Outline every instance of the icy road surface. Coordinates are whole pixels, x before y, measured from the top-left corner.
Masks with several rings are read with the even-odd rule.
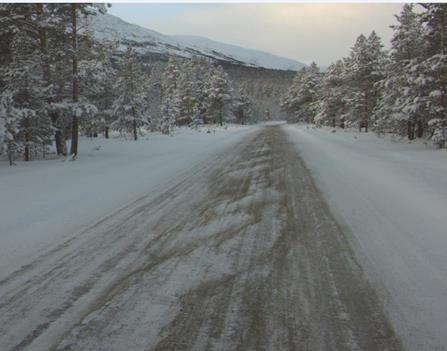
[[[145,197],[87,229],[0,282],[0,344],[2,350],[318,350],[401,350],[400,345],[372,288],[365,279],[344,234],[333,218],[307,170],[279,126],[269,126],[208,161],[156,198]]]

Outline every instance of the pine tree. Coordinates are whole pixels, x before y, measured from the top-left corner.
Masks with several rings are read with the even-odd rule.
[[[144,94],[146,102],[146,108],[147,114],[151,117],[151,121],[150,125],[151,131],[158,131],[161,124],[162,114],[161,108],[162,100],[162,92],[161,86],[164,75],[165,64],[160,62],[155,62],[150,67],[150,72],[147,81],[145,85]]]
[[[176,120],[178,115],[176,103],[177,86],[179,74],[179,67],[176,60],[171,57],[164,71],[163,77],[164,77],[161,83],[161,94],[162,98],[161,107],[161,119],[159,127],[160,131],[164,134],[171,134]]]
[[[205,116],[207,109],[206,87],[206,83],[209,79],[210,72],[212,72],[212,66],[209,60],[199,57],[193,57],[191,60],[191,77],[193,90],[193,94],[195,101],[195,109],[193,117],[193,124],[196,125],[203,124],[205,120],[206,116]]]
[[[56,4],[57,16],[61,19],[58,34],[61,39],[61,45],[60,49],[62,53],[59,59],[69,63],[71,68],[69,76],[70,88],[70,99],[65,98],[54,106],[54,110],[59,110],[58,113],[69,114],[71,119],[71,140],[70,153],[72,160],[76,159],[78,153],[79,133],[79,122],[82,117],[96,113],[97,111],[96,107],[86,99],[81,90],[81,78],[79,68],[81,59],[80,44],[81,38],[85,36],[81,29],[82,20],[90,16],[95,16],[97,12],[106,13],[106,8],[103,4],[77,3],[71,4]]]
[[[196,118],[197,112],[197,105],[198,105],[196,97],[194,93],[195,89],[195,82],[193,74],[193,64],[189,61],[180,66],[179,73],[177,80],[174,96],[174,103],[176,107],[177,116],[176,117],[176,125],[188,125]]]
[[[231,104],[231,89],[228,76],[220,65],[213,68],[212,72],[206,85],[207,113],[207,120],[222,125],[228,115],[228,110]]]
[[[344,72],[345,68],[342,60],[338,60],[335,64],[330,65],[322,80],[321,87],[321,94],[319,103],[317,116],[315,118],[315,122],[318,124],[329,125],[333,127],[337,125],[344,127],[343,119],[346,107],[344,96],[345,96],[345,89]]]
[[[236,119],[236,122],[241,124],[244,125],[248,123],[250,119],[252,110],[251,111],[252,105],[252,101],[242,88],[240,88],[238,94],[238,96],[234,99],[233,108]]]
[[[70,52],[70,35],[67,27],[70,21],[69,4],[48,4],[44,7],[51,10],[53,21],[53,27],[47,31],[47,44],[50,70],[49,74],[52,87],[52,93],[49,100],[50,104],[49,109],[57,155],[62,155],[67,156],[68,152],[66,141],[69,137],[71,130],[71,121],[72,115],[69,106],[70,102],[69,98],[71,89],[70,82],[72,74],[70,64],[71,57]]]
[[[145,78],[143,74],[135,52],[129,47],[126,52],[122,64],[122,68],[118,75],[115,90],[120,93],[115,100],[113,106],[113,112],[116,119],[112,126],[122,132],[132,132],[134,140],[138,140],[138,130],[142,127],[148,125],[149,120],[145,113],[145,102],[144,98],[145,84]]]
[[[0,32],[9,37],[8,44],[9,61],[0,69],[3,90],[2,95],[7,93],[8,97],[5,101],[11,99],[15,110],[19,111],[15,116],[21,116],[19,125],[20,129],[16,136],[16,142],[20,142],[23,146],[25,162],[31,160],[33,154],[39,149],[45,149],[51,133],[47,108],[48,99],[50,94],[50,86],[45,61],[45,49],[43,33],[45,22],[41,4],[5,4],[0,9],[1,14],[6,16],[0,21]]]
[[[87,101],[93,102],[98,111],[96,114],[87,116],[81,120],[81,125],[89,136],[97,136],[100,131],[103,131],[106,138],[109,138],[109,129],[114,119],[112,106],[117,94],[114,88],[117,74],[116,70],[113,65],[113,56],[115,52],[115,44],[111,43],[107,43],[99,44],[93,41],[85,44],[89,47],[84,50],[86,53],[80,63],[81,90]]]
[[[12,165],[14,164],[14,156],[19,146],[17,143],[17,136],[19,132],[19,125],[23,117],[20,110],[16,109],[14,106],[14,100],[11,92],[6,92],[8,93],[3,93],[0,97],[0,155],[5,149],[8,156],[9,164]]]
[[[409,4],[405,4],[400,14],[395,16],[399,24],[390,27],[395,31],[391,40],[392,45],[388,62],[385,67],[385,78],[377,84],[380,90],[380,97],[374,112],[378,132],[391,131],[402,135],[406,134],[411,141],[415,136],[415,126],[419,126],[418,130],[421,129],[423,112],[420,108],[415,108],[414,102],[417,95],[417,90],[414,82],[416,78],[409,68],[418,64],[425,50],[425,44],[423,35],[424,30],[417,15],[413,10],[413,5]]]
[[[445,4],[421,4],[426,11],[418,15],[410,13],[406,7],[402,15],[399,29],[404,33],[393,42],[393,52],[396,52],[395,59],[395,72],[401,72],[400,76],[395,77],[395,73],[390,73],[389,85],[394,82],[401,93],[397,95],[395,107],[395,119],[407,122],[407,135],[411,140],[414,136],[416,130],[416,137],[423,137],[425,129],[429,131],[428,136],[439,145],[443,145],[445,141],[445,128],[447,124],[446,97],[447,71],[446,41],[447,27],[447,8]],[[401,38],[405,35],[406,41]]]
[[[419,86],[420,95],[420,99],[426,107],[427,115],[427,125],[430,130],[432,140],[437,144],[441,146],[445,146],[447,130],[447,26],[447,4],[443,3],[437,4],[422,4],[426,11],[420,16],[427,29],[425,37],[427,44],[427,56],[421,64],[412,68],[418,75],[416,82]]]
[[[347,98],[348,120],[351,125],[357,124],[360,130],[364,127],[367,132],[370,124],[372,112],[376,104],[379,92],[376,83],[383,79],[384,74],[383,69],[386,58],[380,39],[374,30],[367,39],[363,34],[358,37],[354,46],[345,62],[346,68],[346,81],[349,87]]]
[[[172,133],[175,123],[176,117],[176,113],[174,101],[173,102],[171,98],[168,94],[168,96],[165,96],[161,105],[161,111],[162,117],[160,122],[159,129],[163,134],[169,135]]]
[[[310,66],[302,69],[301,72],[298,72],[285,98],[283,99],[282,104],[283,109],[288,113],[290,122],[296,122],[303,121],[309,123],[313,123],[317,114],[320,95],[321,74],[320,74],[318,66],[313,62]]]
[[[284,96],[281,99],[280,105],[282,110],[287,113],[287,122],[296,122],[295,113],[299,108],[299,105],[297,96],[301,82],[302,77],[305,72],[305,67],[296,73],[291,85]]]

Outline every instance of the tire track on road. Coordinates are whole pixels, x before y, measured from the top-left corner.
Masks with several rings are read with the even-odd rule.
[[[279,126],[264,127],[255,135],[212,160],[206,162],[155,198],[145,196],[66,242],[0,283],[0,340],[7,350],[177,350],[334,350],[399,351],[401,347],[376,295],[356,261],[348,240],[334,219],[308,171]]]

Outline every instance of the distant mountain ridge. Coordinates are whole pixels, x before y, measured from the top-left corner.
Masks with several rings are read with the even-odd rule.
[[[191,46],[205,50],[210,50],[227,54],[251,65],[265,68],[287,70],[299,70],[305,66],[303,63],[290,59],[271,54],[266,52],[230,44],[228,44],[216,41],[203,37],[198,36],[176,35],[170,37],[178,41],[178,42],[187,46]]]
[[[288,70],[298,70],[306,65],[298,61],[282,57],[261,51],[223,43],[212,40],[204,37],[183,35],[169,36],[137,25],[131,24],[117,17],[110,14],[99,14],[89,19],[89,26],[95,38],[99,40],[112,40],[120,42],[123,46],[132,45],[136,51],[142,54],[158,54],[184,57],[201,56],[220,61],[252,67],[260,67],[269,69]]]

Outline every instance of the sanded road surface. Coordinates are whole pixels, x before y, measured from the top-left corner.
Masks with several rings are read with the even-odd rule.
[[[303,163],[279,126],[266,126],[225,152],[205,162],[157,196],[148,195],[104,219],[60,245],[50,250],[34,262],[0,282],[0,350],[6,350],[264,350],[401,350],[401,346],[386,316],[374,290],[367,281],[350,247],[347,237],[336,222]]]

